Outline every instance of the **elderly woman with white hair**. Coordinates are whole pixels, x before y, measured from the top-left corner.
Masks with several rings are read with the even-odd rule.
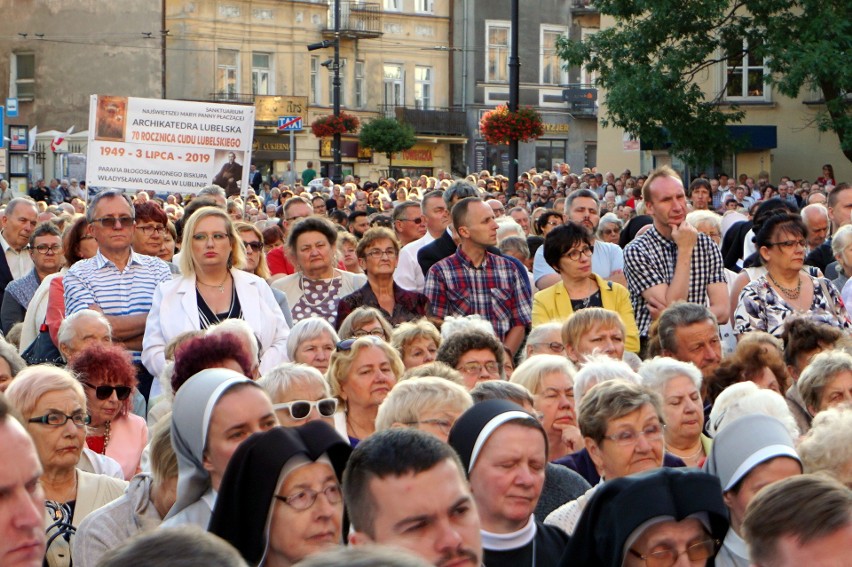
[[[797,384],[800,393],[807,409],[814,418],[819,413],[831,407],[852,402],[852,355],[840,350],[833,350],[820,353],[814,357],[810,363],[801,374]]]
[[[834,407],[821,412],[814,420],[810,431],[799,443],[797,449],[801,459],[805,473],[812,473],[823,472],[835,477],[848,488],[852,488],[852,407]]]
[[[524,351],[525,359],[541,354],[548,354],[565,356],[565,346],[562,340],[562,324],[558,322],[549,322],[535,327],[530,332],[527,338]]]
[[[597,238],[604,242],[606,242],[618,245],[619,243],[620,235],[623,228],[623,222],[615,213],[609,212],[602,216],[600,219],[596,233]]]
[[[731,385],[722,392],[716,399],[710,412],[706,428],[708,435],[715,438],[722,429],[729,423],[743,416],[755,414],[764,414],[775,418],[783,424],[793,439],[799,439],[800,430],[787,402],[783,397],[773,390],[765,389],[750,381],[746,381]]]
[[[315,368],[323,374],[328,370],[330,358],[339,340],[338,334],[330,323],[324,319],[317,317],[310,317],[297,322],[290,331],[287,346],[287,354],[290,361],[306,364]]]
[[[663,400],[663,412],[666,424],[665,433],[666,450],[693,467],[700,467],[709,453],[712,441],[702,433],[704,422],[704,410],[701,395],[702,376],[700,370],[692,364],[667,357],[656,357],[643,363],[639,369],[639,374],[642,378],[642,384],[658,394]]]
[[[446,442],[451,428],[459,417],[463,413],[473,405],[473,399],[466,389],[460,385],[439,377],[422,377],[402,381],[392,390],[380,407],[376,419],[376,432],[395,427],[412,427],[430,434]]]
[[[297,427],[316,420],[322,420],[332,426],[334,425],[334,415],[338,406],[338,400],[332,396],[328,383],[323,376],[316,368],[301,363],[283,363],[264,375],[257,383],[269,394],[281,425],[287,427]]]
[[[543,354],[528,359],[518,366],[512,376],[510,381],[524,386],[533,396],[533,409],[540,414],[543,427],[548,438],[548,461],[553,461],[583,448],[582,437],[577,426],[574,396],[573,376],[575,371],[573,366],[565,357],[551,354]]]

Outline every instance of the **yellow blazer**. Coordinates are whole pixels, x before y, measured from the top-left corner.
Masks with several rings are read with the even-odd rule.
[[[601,291],[603,308],[618,313],[626,328],[625,347],[630,352],[638,353],[640,349],[639,334],[628,290],[620,284],[605,280],[596,274],[593,274]],[[532,321],[533,327],[553,321],[564,322],[573,314],[573,310],[568,292],[561,280],[556,284],[536,293],[533,298]]]

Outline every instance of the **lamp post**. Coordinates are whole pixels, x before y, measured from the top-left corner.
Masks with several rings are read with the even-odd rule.
[[[340,4],[340,0],[334,0],[334,40],[324,40],[320,42],[309,44],[307,48],[309,52],[334,46],[333,67],[332,95],[333,103],[333,115],[338,119],[340,115],[340,86],[341,88],[339,51],[340,43],[340,17],[341,13]],[[342,180],[341,139],[341,134],[335,133],[333,137],[333,171],[331,176],[333,183],[340,184]]]
[[[510,85],[509,98],[509,112],[517,112],[519,104],[519,72],[520,64],[518,52],[519,34],[519,0],[511,0],[511,25],[509,67],[509,81]],[[512,196],[515,191],[514,187],[518,179],[518,154],[519,144],[518,140],[511,140],[510,147],[507,196]]]
[[[339,118],[340,114],[340,89],[341,85],[340,72],[340,61],[339,57],[340,47],[340,0],[334,0],[334,29],[335,37],[334,41],[333,82],[333,111],[335,118]],[[341,136],[340,132],[335,132],[333,139],[333,150],[334,170],[332,176],[332,180],[334,184],[340,184],[342,180]]]

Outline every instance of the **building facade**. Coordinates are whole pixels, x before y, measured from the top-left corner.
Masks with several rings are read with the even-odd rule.
[[[277,117],[302,115],[304,128],[294,135],[295,170],[302,170],[309,161],[326,176],[333,161],[330,139],[315,139],[309,128],[315,118],[333,113],[333,46],[308,51],[308,45],[334,40],[334,1],[168,0],[166,18],[169,33],[166,68],[168,98],[253,104],[257,107],[255,164],[264,172],[282,174],[290,164],[289,135],[277,132]],[[460,161],[465,140],[462,124],[449,108],[449,0],[384,0],[380,2],[340,1],[340,108],[366,121],[379,116],[394,116],[412,124],[419,138],[414,148],[393,157],[394,171],[389,171],[386,157],[359,148],[357,133],[342,137],[343,173],[374,179],[381,175],[430,175],[452,168],[453,154]]]
[[[535,107],[542,114],[546,134],[534,142],[519,144],[519,169],[550,169],[566,161],[576,169],[593,165],[597,162],[597,105],[590,79],[579,69],[564,69],[556,51],[556,40],[562,36],[577,38],[584,32],[576,21],[588,12],[588,0],[534,0],[520,3],[519,33],[520,85],[519,105]],[[468,170],[475,171],[486,169],[494,173],[508,174],[508,146],[489,146],[480,136],[478,125],[483,113],[509,101],[509,58],[511,47],[511,15],[509,2],[494,3],[481,0],[455,0],[453,30],[454,87],[453,98],[457,105],[465,110],[469,139],[466,155]]]
[[[162,94],[162,59],[161,40],[163,27],[161,0],[117,0],[110,2],[91,0],[27,0],[0,0],[0,94],[0,100],[15,99],[18,109],[17,117],[7,117],[5,136],[13,135],[19,141],[18,133],[27,132],[35,125],[41,133],[29,153],[29,139],[22,146],[14,143],[9,150],[6,175],[17,188],[29,178],[61,177],[75,171],[69,153],[78,156],[85,152],[85,135],[78,134],[87,130],[90,94],[103,94],[159,98]],[[66,131],[73,126],[78,133],[55,152],[49,146],[54,134]]]

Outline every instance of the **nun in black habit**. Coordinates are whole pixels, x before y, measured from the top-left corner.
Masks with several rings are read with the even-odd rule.
[[[718,478],[694,469],[659,468],[643,473],[615,479],[602,484],[587,506],[582,516],[559,565],[563,567],[632,567],[636,565],[673,564],[686,553],[691,565],[713,566],[715,556],[728,529],[728,516],[721,494],[721,488]],[[662,561],[656,561],[650,556],[653,552]]]
[[[547,459],[547,437],[540,422],[516,404],[505,400],[488,400],[475,405],[459,417],[451,430],[448,441],[458,453],[469,479],[480,518],[485,567],[549,567],[557,564],[569,538],[560,529],[542,524],[533,514],[543,486]]]
[[[331,426],[322,422],[311,422],[297,428],[278,427],[253,435],[241,444],[232,457],[224,476],[208,530],[231,543],[251,566],[282,567],[292,565],[315,552],[341,545],[345,531],[343,523],[344,513],[340,483],[351,448]]]

